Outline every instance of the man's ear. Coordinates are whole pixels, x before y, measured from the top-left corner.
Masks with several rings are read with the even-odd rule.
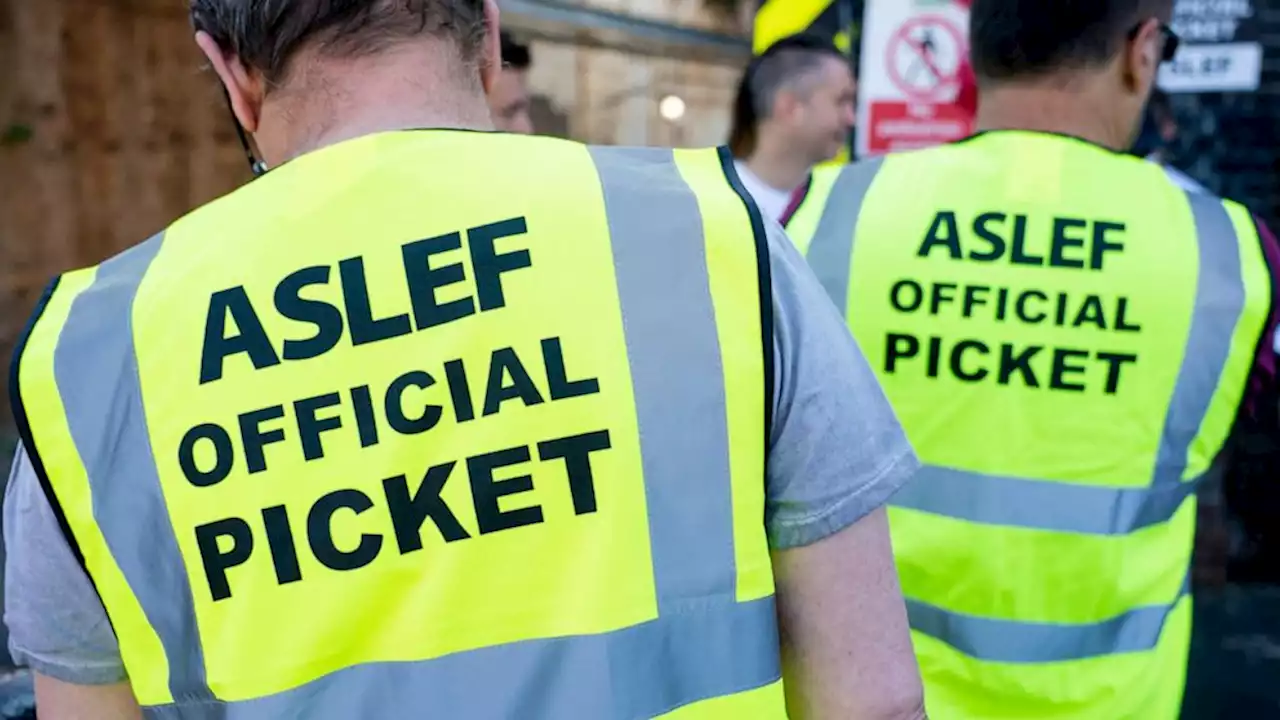
[[[480,70],[482,86],[486,94],[490,92],[502,69],[501,45],[499,19],[500,12],[496,0],[484,0],[483,6],[485,29],[485,36],[483,44],[480,50]]]
[[[1146,94],[1153,85],[1162,59],[1161,55],[1164,41],[1164,34],[1158,20],[1151,18],[1143,23],[1127,44],[1123,56],[1123,80],[1130,91]]]
[[[262,82],[256,78],[254,73],[248,70],[237,56],[223,50],[209,34],[203,31],[197,31],[195,38],[196,43],[204,54],[223,85],[230,103],[232,111],[240,125],[249,133],[257,133],[263,95]]]
[[[796,93],[789,89],[782,89],[776,92],[772,106],[771,116],[781,120],[788,121],[794,117],[800,109],[801,102],[799,97]]]

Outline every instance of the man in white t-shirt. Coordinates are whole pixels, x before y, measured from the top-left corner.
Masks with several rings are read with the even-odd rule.
[[[763,214],[775,220],[782,219],[796,189],[806,181],[813,166],[835,157],[847,142],[855,121],[855,78],[849,60],[828,40],[800,34],[780,40],[750,63],[739,85],[730,140],[741,182],[755,200]]]

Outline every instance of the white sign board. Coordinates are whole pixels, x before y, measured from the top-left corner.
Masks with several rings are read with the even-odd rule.
[[[1261,76],[1263,48],[1259,40],[1253,0],[1177,0],[1171,25],[1182,41],[1176,57],[1161,67],[1157,84],[1167,92],[1252,92],[1258,89]]]
[[[1261,75],[1262,49],[1260,43],[1224,43],[1209,45],[1191,45],[1180,50],[1174,60],[1161,67],[1158,83],[1165,92],[1252,92],[1258,89]]]
[[[857,156],[862,157],[898,150],[930,146],[963,138],[971,132],[972,118],[956,105],[968,53],[967,40],[968,11],[964,5],[954,0],[867,0],[862,31],[858,104]]]

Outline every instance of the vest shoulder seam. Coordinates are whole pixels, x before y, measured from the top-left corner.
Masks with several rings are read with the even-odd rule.
[[[767,455],[772,433],[775,386],[774,317],[771,265],[767,234],[760,209],[743,184],[736,170],[732,153],[727,146],[717,148],[722,170],[728,183],[743,203],[747,211],[754,239],[757,262],[757,271],[763,363],[764,400],[763,447]]]

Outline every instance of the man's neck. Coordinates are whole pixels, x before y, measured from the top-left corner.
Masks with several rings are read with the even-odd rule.
[[[350,139],[381,132],[420,128],[493,129],[490,113],[478,80],[430,72],[428,61],[440,62],[438,58],[413,57],[403,52],[399,57],[380,57],[335,68],[332,63],[317,64],[289,81],[289,86],[264,105],[257,141],[270,166],[274,166],[309,152]]]
[[[778,190],[788,192],[802,184],[812,169],[812,165],[805,156],[779,144],[766,142],[762,140],[745,163],[748,169],[766,184]]]
[[[1061,134],[1076,137],[1113,150],[1124,150],[1129,140],[1126,132],[1116,127],[1111,119],[1114,109],[1085,89],[1033,86],[1015,86],[1011,85],[984,90],[980,97],[976,125],[976,130],[1022,130]]]

